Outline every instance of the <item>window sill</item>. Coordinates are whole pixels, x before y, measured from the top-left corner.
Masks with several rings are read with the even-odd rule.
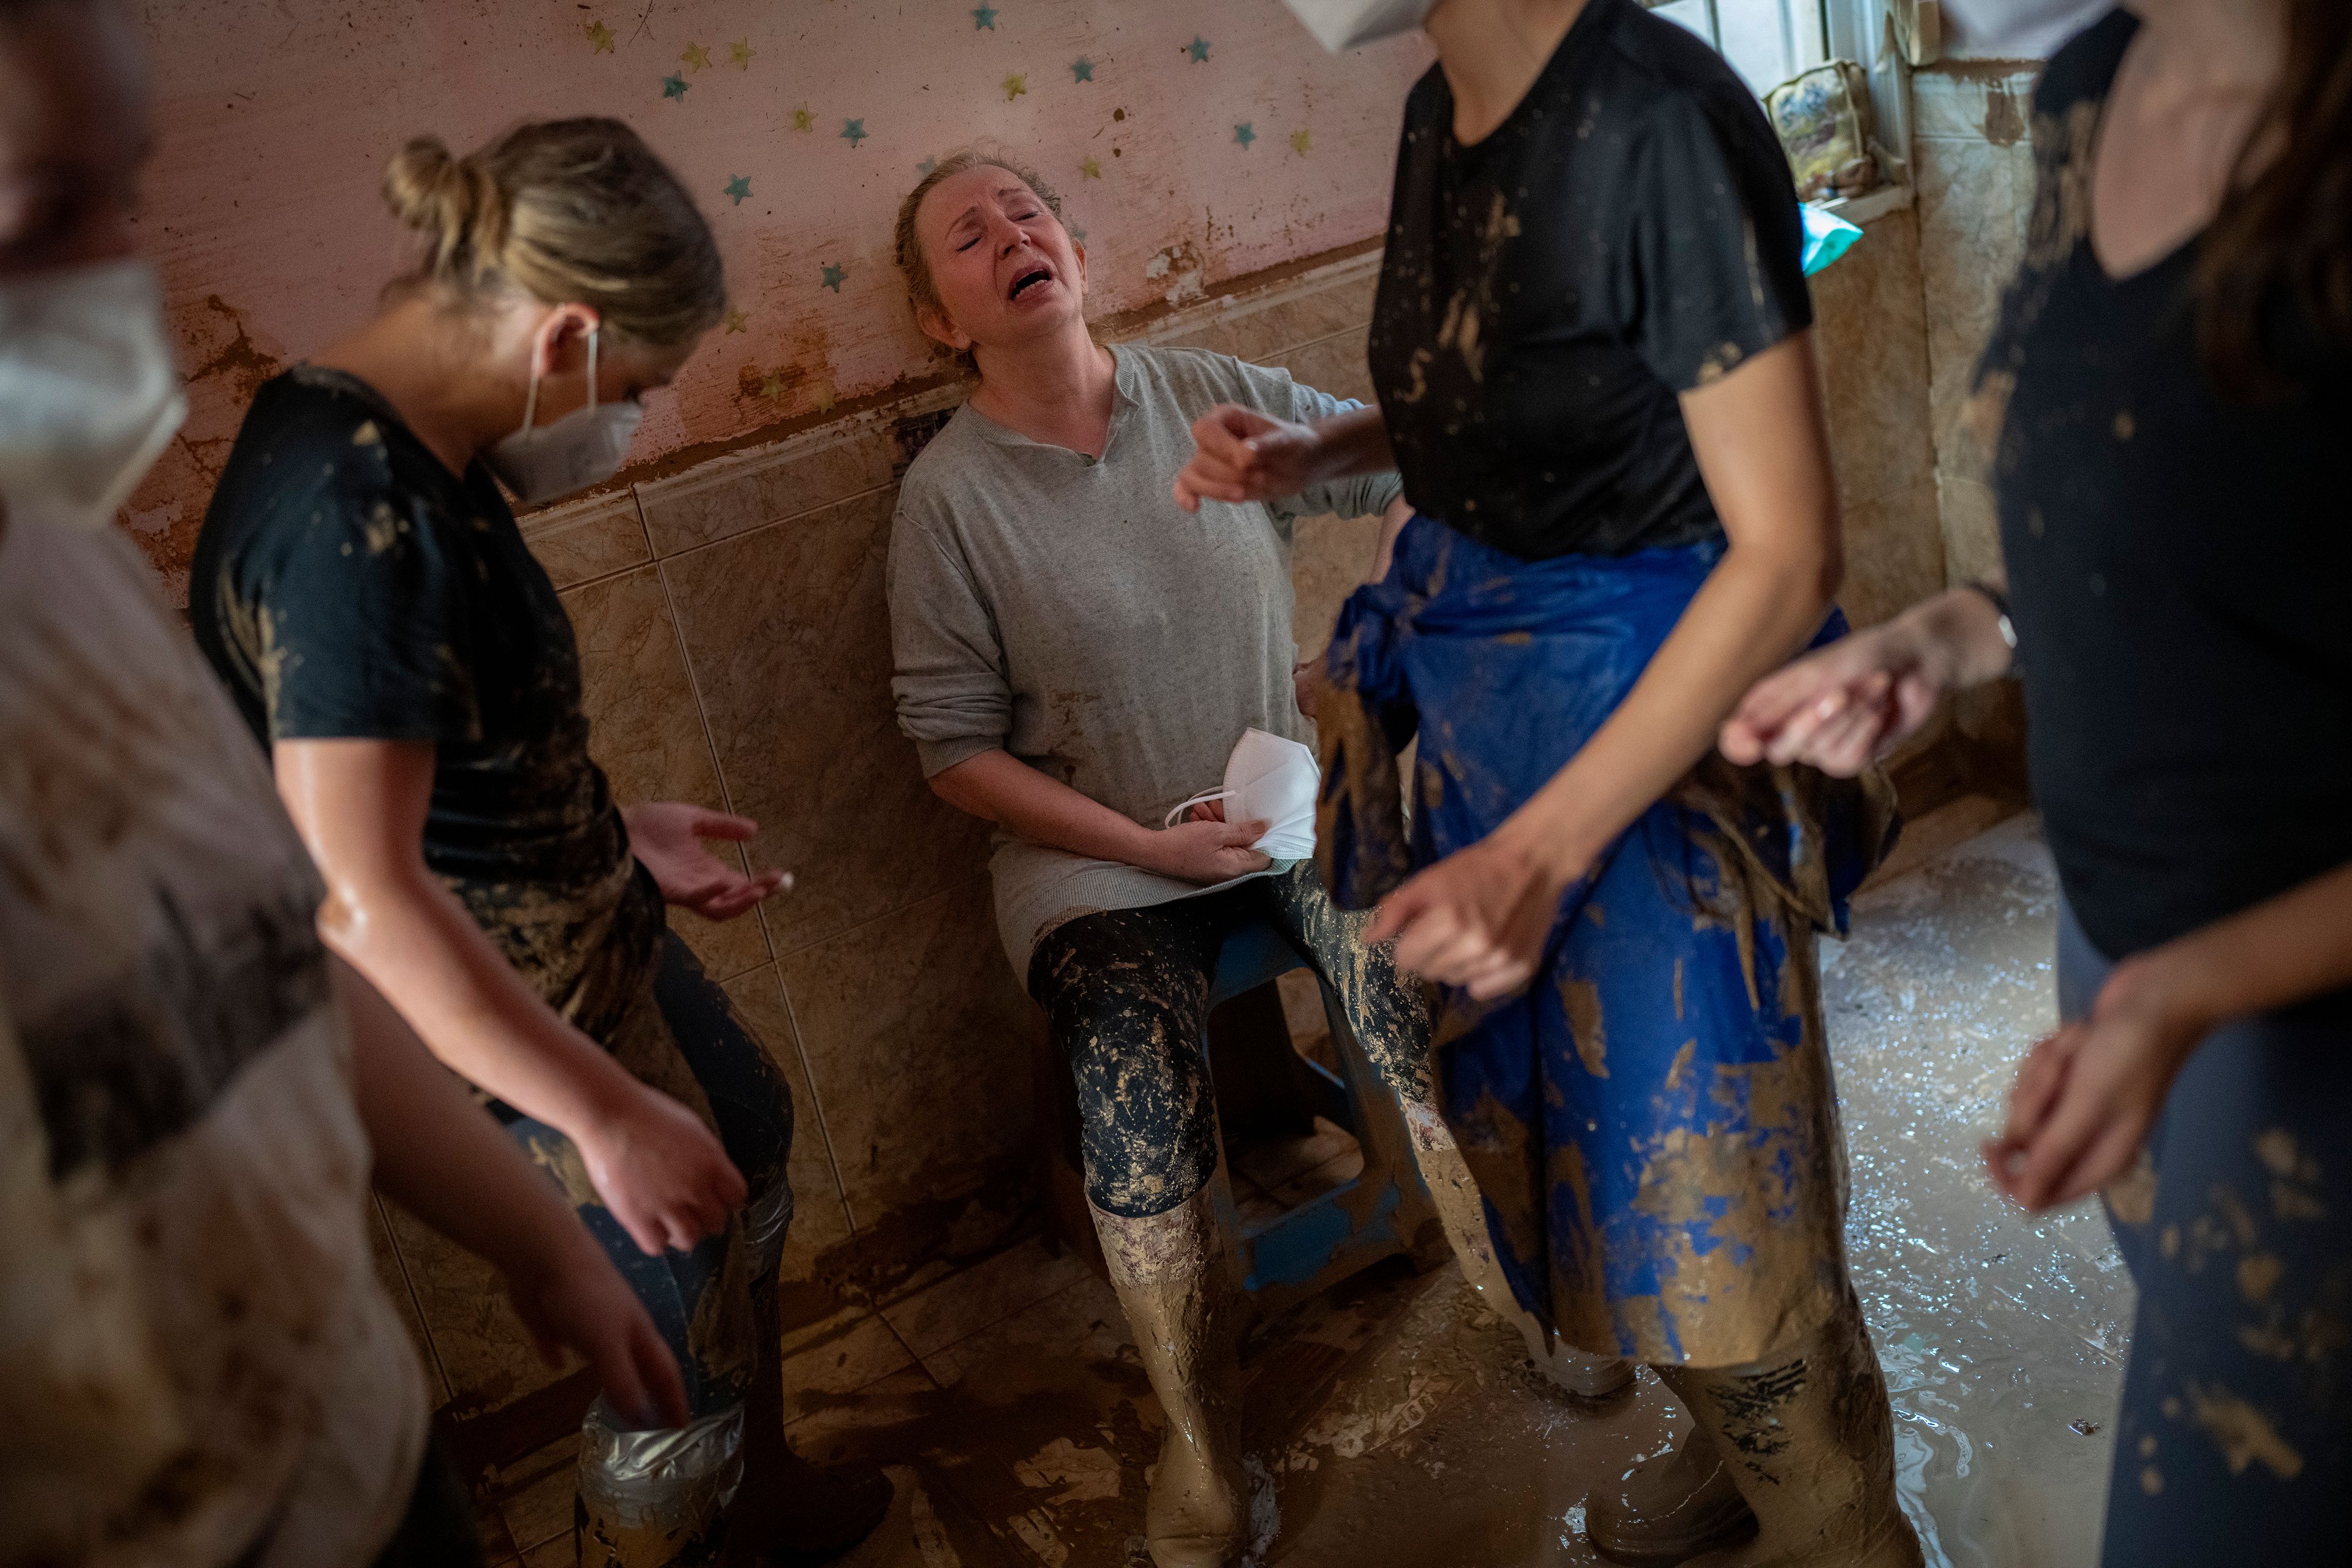
[[[1891,184],[1855,197],[1841,199],[1822,205],[1822,210],[1861,227],[1878,218],[1912,206],[1916,201],[1913,189],[1908,184]]]

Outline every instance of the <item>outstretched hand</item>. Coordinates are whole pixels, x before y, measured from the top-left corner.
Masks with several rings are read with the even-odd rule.
[[[653,874],[667,902],[719,922],[737,918],[792,883],[790,873],[774,869],[750,876],[707,850],[703,839],[744,843],[756,836],[759,826],[753,819],[676,802],[656,802],[624,808],[633,854]]]
[[[1809,764],[1834,776],[1853,777],[1927,722],[1947,685],[1916,639],[1892,625],[1853,635],[1797,660],[1755,684],[1720,729],[1719,748],[1733,763]]]
[[[2127,964],[2110,976],[2089,1016],[2065,1026],[2038,1044],[2021,1066],[2003,1132],[1983,1145],[1987,1165],[1994,1184],[2031,1212],[2074,1202],[2112,1183],[2128,1169],[2158,1117],[2175,1079],[2206,1031],[2203,1023],[2179,1015],[2145,993],[2134,967]]]
[[[1174,480],[1173,494],[1179,507],[1195,512],[1204,499],[1228,502],[1267,501],[1298,494],[1320,477],[1315,467],[1324,448],[1324,438],[1311,426],[1278,421],[1251,409],[1230,404],[1213,406],[1192,426],[1197,452]]]
[[[589,1181],[616,1221],[646,1254],[656,1257],[667,1247],[686,1251],[725,1226],[730,1214],[745,1200],[749,1188],[719,1141],[693,1111],[657,1089],[639,1084],[608,1114],[592,1124],[568,1130],[581,1154]]]
[[[550,1368],[560,1366],[563,1349],[574,1350],[588,1363],[614,1409],[641,1429],[680,1427],[688,1423],[689,1413],[680,1373],[673,1353],[617,1270],[575,1222],[554,1255],[506,1274],[509,1299]]]
[[[1440,860],[1414,876],[1381,901],[1364,936],[1368,944],[1396,940],[1395,962],[1400,968],[1467,991],[1474,999],[1486,1002],[1526,987],[1542,961],[1544,948],[1570,878],[1497,833]]]

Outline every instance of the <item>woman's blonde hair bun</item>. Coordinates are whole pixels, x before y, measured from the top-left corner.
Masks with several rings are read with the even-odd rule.
[[[582,118],[517,125],[475,153],[457,159],[436,137],[413,139],[390,163],[383,181],[385,201],[400,222],[425,237],[425,247],[411,283],[444,289],[463,302],[515,289],[547,304],[581,303],[594,307],[611,334],[664,347],[689,342],[719,321],[726,308],[723,267],[709,224],[676,176],[634,130],[615,119]]]

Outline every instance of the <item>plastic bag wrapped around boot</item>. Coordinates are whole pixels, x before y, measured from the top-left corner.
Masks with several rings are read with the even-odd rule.
[[[744,1408],[739,1405],[677,1428],[631,1431],[621,1428],[616,1413],[600,1396],[583,1422],[579,1479],[582,1510],[582,1563],[604,1568],[658,1568],[715,1560],[724,1516],[743,1479]]]

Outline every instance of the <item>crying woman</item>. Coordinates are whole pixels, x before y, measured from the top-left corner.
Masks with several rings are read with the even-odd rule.
[[[1059,220],[1056,198],[1034,175],[997,156],[967,152],[941,161],[901,205],[896,248],[922,330],[977,368],[977,389],[906,474],[888,554],[898,714],[938,795],[1000,827],[992,866],[1002,939],[1068,1062],[1080,1106],[1087,1197],[1118,1294],[1169,1420],[1147,1521],[1159,1568],[1207,1568],[1241,1560],[1249,1510],[1239,1446],[1237,1277],[1206,1192],[1220,1152],[1202,1029],[1221,948],[1239,930],[1269,924],[1310,963],[1343,1005],[1352,1031],[1407,1106],[1429,1107],[1428,1024],[1421,997],[1327,898],[1311,866],[1312,729],[1294,691],[1290,542],[1297,515],[1387,516],[1391,536],[1408,514],[1393,473],[1318,485],[1276,504],[1180,506],[1173,484],[1192,452],[1192,424],[1220,403],[1306,422],[1351,406],[1270,370],[1205,352],[1097,344],[1085,320],[1087,255]],[[1434,1113],[1410,1115],[1416,1149],[1451,1233],[1485,1250],[1476,1195]],[[1623,1374],[1604,1363],[1577,1369],[1601,1391]]]

